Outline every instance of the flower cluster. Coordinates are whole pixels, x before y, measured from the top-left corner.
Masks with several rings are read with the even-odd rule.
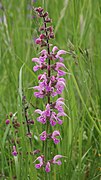
[[[58,155],[54,156],[55,157],[51,160],[50,160],[47,162],[44,161],[44,156],[42,156],[44,155],[40,156],[33,162],[39,161],[39,163],[35,165],[36,169],[39,169],[44,166],[45,167],[45,171],[48,172],[50,172],[51,168],[50,170],[50,165],[53,164],[61,165],[61,161],[59,159],[63,157],[62,155]]]
[[[38,46],[39,44],[42,49],[40,53],[40,57],[32,58],[32,60],[35,64],[33,68],[34,73],[35,72],[39,70],[42,71],[44,70],[44,72],[38,76],[38,80],[39,82],[38,86],[33,87],[34,91],[35,89],[34,96],[37,98],[42,98],[47,97],[48,101],[46,103],[45,110],[36,109],[35,112],[36,113],[40,115],[37,117],[37,121],[43,124],[43,125],[46,124],[46,127],[49,126],[54,126],[57,124],[62,125],[63,122],[62,117],[67,115],[65,114],[63,107],[64,103],[64,99],[60,97],[54,103],[50,100],[55,96],[60,95],[63,91],[65,87],[65,79],[61,76],[63,76],[67,73],[62,69],[66,68],[63,62],[64,60],[63,55],[67,53],[65,50],[59,50],[57,46],[55,46],[51,49],[52,44],[49,44],[49,40],[54,38],[53,27],[51,26],[47,26],[47,24],[51,22],[51,20],[48,16],[48,12],[43,12],[43,8],[39,7],[34,10],[39,14],[37,15],[43,19],[43,26],[38,30],[42,32],[41,33],[39,37],[35,41]],[[35,160],[35,163],[38,159],[39,163],[34,166],[38,169],[40,169],[43,165],[45,168],[45,172],[50,172],[50,165],[52,164],[56,164],[60,165],[61,161],[57,159],[64,157],[61,155],[56,155],[52,160],[48,160],[45,154],[40,156]],[[52,132],[47,132],[47,129],[40,134],[40,139],[47,142],[47,139],[51,139],[57,145],[60,141],[60,133],[57,129]],[[45,47],[47,48],[45,50],[44,47]],[[45,128],[48,129],[50,129],[49,128]]]

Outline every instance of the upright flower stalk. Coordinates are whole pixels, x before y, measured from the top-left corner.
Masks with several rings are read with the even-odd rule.
[[[50,172],[51,168],[51,164],[56,164],[61,165],[61,161],[59,160],[64,156],[60,155],[55,155],[51,160],[47,159],[51,156],[48,155],[48,150],[47,148],[48,144],[47,139],[50,139],[54,144],[58,144],[60,141],[60,131],[58,130],[54,130],[53,132],[49,132],[50,130],[50,126],[54,126],[57,124],[62,125],[63,122],[61,118],[66,115],[63,109],[64,102],[64,99],[60,97],[54,102],[52,102],[53,97],[54,97],[61,94],[64,89],[65,85],[65,79],[61,76],[63,76],[67,73],[62,69],[66,67],[63,63],[63,57],[61,56],[67,53],[65,50],[59,50],[57,46],[55,46],[51,48],[52,45],[48,43],[50,39],[54,39],[53,27],[51,26],[47,26],[49,22],[51,24],[51,20],[48,16],[48,12],[44,12],[43,8],[39,7],[40,8],[35,8],[35,10],[38,14],[39,17],[43,19],[43,26],[39,28],[41,33],[40,36],[35,41],[42,49],[40,53],[40,57],[36,58],[32,58],[32,60],[35,64],[34,68],[33,66],[33,71],[36,72],[37,70],[41,70],[45,73],[38,75],[39,85],[34,87],[35,93],[34,91],[34,96],[37,98],[42,98],[47,97],[47,101],[46,103],[45,110],[35,109],[35,113],[39,114],[37,121],[41,123],[46,126],[45,131],[43,131],[40,135],[40,139],[41,141],[45,141],[44,148],[44,155],[39,156],[34,162],[38,161],[39,163],[34,166],[38,169],[42,168],[40,167],[45,167],[45,172]],[[43,47],[47,47],[44,50]]]

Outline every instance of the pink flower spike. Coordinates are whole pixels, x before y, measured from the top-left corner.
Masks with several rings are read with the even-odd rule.
[[[13,150],[12,154],[13,156],[17,156],[17,154],[18,154],[16,150],[16,146],[13,146]]]
[[[40,139],[43,141],[45,141],[47,137],[47,135],[46,131],[43,131],[41,134]]]
[[[54,156],[53,160],[53,164],[56,164],[61,165],[62,164],[60,160],[57,159],[64,157],[61,155],[57,155],[55,156]]]
[[[39,162],[39,164],[36,164],[35,167],[36,169],[40,169],[43,165],[44,156],[43,158],[43,156],[39,156],[34,162],[38,160]]]
[[[47,162],[45,169],[45,170],[47,173],[50,172],[50,162]]]

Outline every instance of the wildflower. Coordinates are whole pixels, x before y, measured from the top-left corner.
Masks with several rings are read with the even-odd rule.
[[[55,156],[54,157],[52,161],[53,164],[56,164],[61,165],[63,163],[59,160],[57,160],[63,157],[62,155],[57,155]]]
[[[10,121],[8,118],[5,122],[7,126],[10,122]]]
[[[46,167],[45,165],[45,170],[46,172],[50,172],[50,162],[47,162]]]
[[[55,144],[57,144],[61,141],[55,137],[57,136],[60,136],[60,132],[56,130],[52,133],[51,139],[52,138]]]
[[[60,112],[63,112],[63,107],[62,107],[64,104],[63,100],[65,99],[62,98],[58,98],[56,101],[54,106],[52,106]]]
[[[17,156],[17,154],[18,154],[16,150],[16,146],[13,146],[12,156],[13,154],[13,156]]]
[[[44,156],[40,156],[34,161],[39,161],[39,164],[36,164],[35,167],[36,169],[40,169],[42,167],[44,163]]]
[[[60,60],[61,63],[64,59],[60,56],[67,53],[65,50],[59,50],[56,55],[56,58]]]
[[[43,141],[45,141],[47,137],[47,135],[46,131],[43,131],[41,134],[40,139]]]
[[[43,125],[46,124],[46,129],[40,134],[40,138],[43,142],[44,141],[48,138],[48,139],[52,139],[55,144],[58,144],[61,140],[57,138],[60,137],[60,132],[57,130],[55,130],[51,133],[49,130],[48,126],[54,126],[57,124],[62,125],[63,122],[61,117],[66,116],[66,115],[63,109],[64,101],[63,103],[64,98],[58,98],[55,102],[51,102],[51,97],[58,96],[56,95],[61,95],[65,87],[65,79],[61,76],[64,76],[66,73],[63,68],[66,68],[63,62],[64,58],[61,56],[67,53],[65,50],[61,50],[56,46],[52,47],[52,51],[50,50],[51,44],[49,44],[49,40],[54,37],[53,26],[48,26],[47,28],[47,23],[51,23],[51,19],[48,16],[48,12],[44,12],[42,7],[38,7],[40,8],[35,8],[35,10],[38,14],[38,16],[43,18],[44,23],[40,29],[38,30],[42,32],[41,33],[40,35],[36,40],[36,44],[40,45],[40,47],[47,47],[47,51],[46,49],[40,50],[42,51],[38,54],[41,55],[37,58],[33,58],[32,61],[36,64],[33,68],[34,72],[38,70],[45,70],[44,74],[39,74],[38,78],[39,84],[33,88],[35,90],[34,95],[36,98],[40,98],[42,99],[47,96],[47,102],[44,110],[38,109],[35,110],[35,113],[39,114],[38,118],[37,116],[37,121],[43,124]],[[60,155],[56,155],[52,160],[48,160],[48,152],[43,155],[38,157],[35,161],[37,160],[40,162],[34,166],[38,169],[40,169],[43,165],[45,168],[45,172],[50,172],[51,168],[50,169],[51,164],[56,164],[60,165],[62,161],[58,160],[64,156]],[[45,146],[45,152],[48,151],[47,146],[47,142],[49,141],[46,141]]]

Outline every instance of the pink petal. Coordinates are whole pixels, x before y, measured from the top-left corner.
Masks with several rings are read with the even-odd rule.
[[[45,169],[46,172],[50,172],[50,162],[47,162]]]
[[[63,63],[59,62],[56,63],[56,68],[54,69],[58,69],[62,67],[66,68],[66,67]]]
[[[57,144],[61,141],[59,139],[55,138],[53,140],[55,144]]]
[[[32,58],[32,61],[35,62],[40,63],[39,58]]]
[[[39,38],[38,37],[35,41],[36,44],[40,44],[41,43],[41,39]]]
[[[56,50],[57,52],[58,48],[57,46],[54,46],[52,50],[53,55],[55,52]]]
[[[57,155],[55,156],[54,156],[53,160],[53,164],[56,164],[61,165],[61,161],[57,159],[64,157],[61,155]]]
[[[57,130],[55,130],[52,134],[52,138],[54,138],[56,136],[60,136],[60,132]]]
[[[42,116],[41,116],[37,118],[37,121],[41,122],[42,124],[46,124],[46,118],[45,118]]]
[[[51,126],[55,126],[56,124],[56,120],[55,122],[52,118],[50,121]]]
[[[63,76],[67,73],[65,71],[59,70],[57,71],[59,76]]]
[[[46,131],[43,131],[41,134],[40,139],[43,141],[45,141],[47,137],[47,135]]]
[[[44,49],[40,52],[41,54],[42,55],[47,55],[47,51]]]
[[[39,110],[41,109],[37,109],[33,112],[40,114],[41,115],[43,111]]]
[[[33,67],[33,71],[36,72],[38,69],[39,71],[40,66],[37,65]]]
[[[39,169],[43,166],[40,164],[36,164],[35,167],[37,169]]]
[[[42,94],[39,93],[41,92],[36,92],[35,91],[34,96],[38,98],[43,98],[45,96]]]
[[[63,116],[67,116],[66,113],[62,112],[59,112],[57,115],[57,117]]]
[[[57,56],[59,56],[63,54],[66,54],[68,52],[64,50],[60,50],[57,52]]]
[[[64,98],[58,98],[56,102],[60,101],[64,101]]]

